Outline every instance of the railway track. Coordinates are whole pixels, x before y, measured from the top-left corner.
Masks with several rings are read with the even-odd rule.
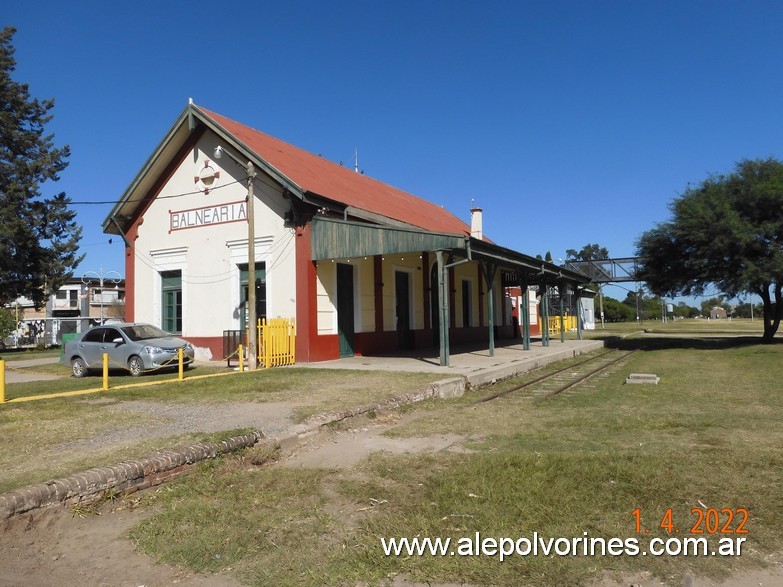
[[[516,386],[480,399],[477,403],[484,403],[513,394],[518,397],[528,397],[538,401],[542,401],[581,385],[593,377],[605,372],[637,351],[631,351],[609,350],[581,361],[542,375]]]

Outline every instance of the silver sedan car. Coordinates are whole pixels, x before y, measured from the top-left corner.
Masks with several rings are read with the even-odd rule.
[[[125,367],[132,376],[137,376],[144,372],[161,368],[178,366],[178,349],[183,348],[183,361],[186,366],[194,360],[194,349],[191,343],[171,335],[152,325],[137,323],[120,323],[95,326],[88,330],[74,340],[66,343],[64,349],[64,360],[70,362],[74,377],[84,377],[90,370],[102,368],[102,357],[105,352],[109,354],[109,368]]]

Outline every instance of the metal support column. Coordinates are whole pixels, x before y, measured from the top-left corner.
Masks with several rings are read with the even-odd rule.
[[[581,292],[577,287],[576,294],[576,307],[577,335],[577,340],[583,340],[583,310]]]
[[[567,290],[567,286],[561,282],[558,287],[559,297],[559,309],[560,331],[560,338],[562,344],[565,340],[565,333],[564,310],[564,296]]]
[[[545,283],[542,287],[541,312],[541,319],[542,325],[541,329],[542,341],[542,346],[547,347],[549,346],[549,320],[548,297],[548,287]]]
[[[523,293],[522,298],[522,304],[521,313],[523,328],[523,350],[528,351],[530,350],[530,326],[529,301],[530,299],[528,285],[526,281],[520,281],[520,286]]]
[[[450,366],[449,351],[449,339],[448,335],[449,331],[448,321],[449,317],[448,306],[448,296],[446,290],[446,286],[448,278],[447,274],[447,270],[444,265],[443,250],[436,251],[438,283],[439,317],[440,362],[440,366]]]
[[[495,298],[494,293],[495,291],[494,284],[497,266],[491,263],[485,264],[482,263],[482,267],[485,278],[487,282],[487,300],[489,331],[489,356],[494,357],[495,351],[494,328],[494,306]]]

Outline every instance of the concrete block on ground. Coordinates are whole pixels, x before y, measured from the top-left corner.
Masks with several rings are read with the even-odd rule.
[[[440,398],[454,398],[463,396],[466,385],[466,381],[464,377],[455,377],[437,381],[432,384],[433,394],[434,395]]]
[[[626,379],[625,382],[627,384],[652,384],[657,385],[660,381],[660,377],[654,374],[631,373]]]

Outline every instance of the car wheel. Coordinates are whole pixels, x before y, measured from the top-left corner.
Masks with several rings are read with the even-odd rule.
[[[128,362],[128,368],[131,375],[135,377],[140,375],[144,370],[144,366],[143,362],[140,357],[136,356],[132,356]]]
[[[83,359],[79,357],[74,357],[71,361],[72,372],[74,377],[79,378],[86,376],[88,371],[87,366]]]

